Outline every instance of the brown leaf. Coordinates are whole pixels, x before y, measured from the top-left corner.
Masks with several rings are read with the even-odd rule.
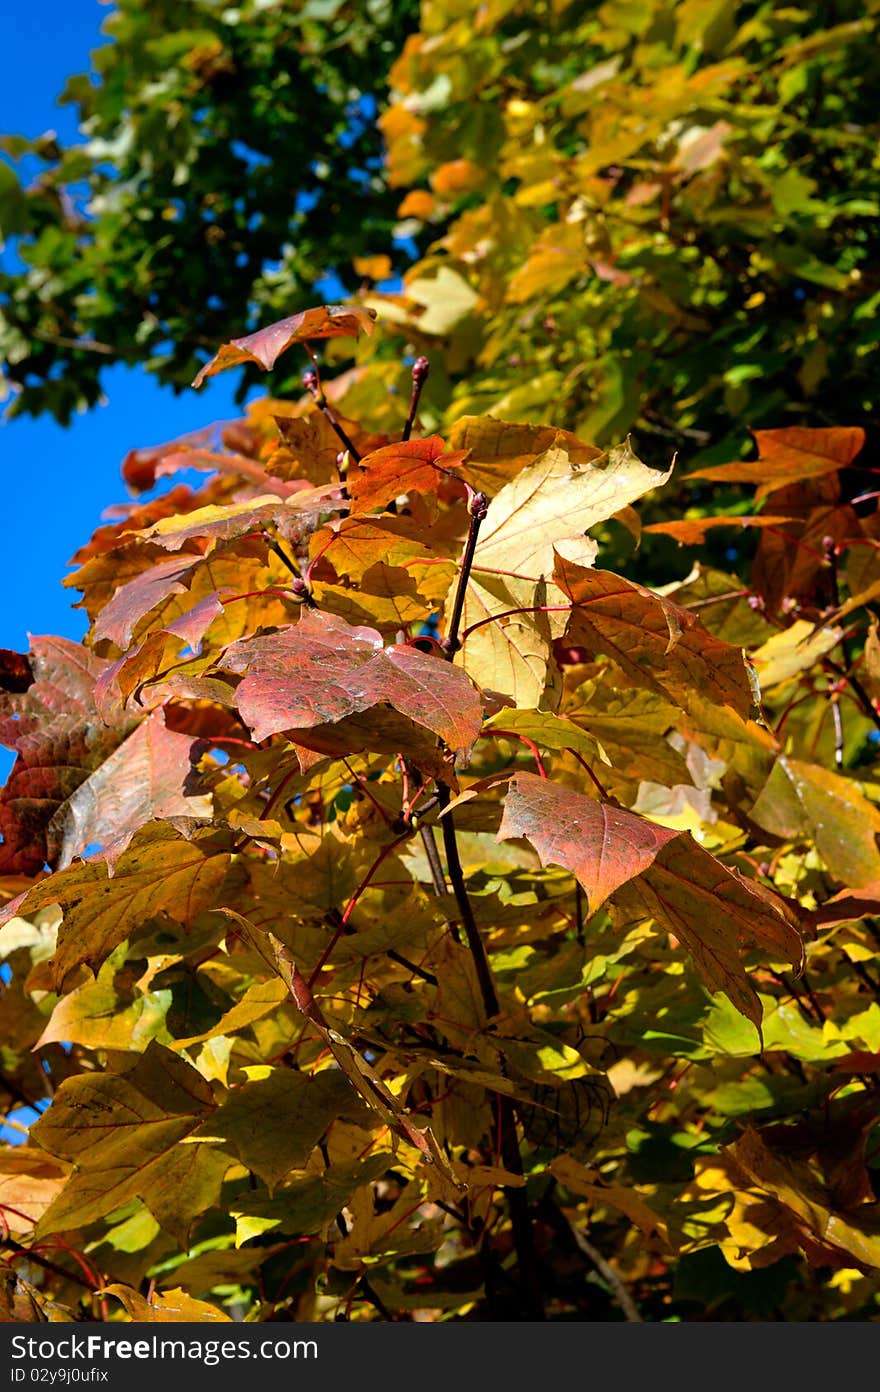
[[[214,905],[225,876],[230,857],[208,843],[186,842],[168,827],[156,824],[142,830],[121,857],[112,877],[104,863],[75,864],[41,880],[0,910],[0,925],[14,916],[26,917],[39,909],[58,903],[63,913],[53,965],[54,979],[60,987],[69,971],[84,963],[96,970],[109,953],[136,930],[162,910],[178,922],[188,923],[194,915]]]
[[[226,671],[246,673],[236,692],[236,704],[257,742],[282,731],[308,730],[319,725],[332,724],[385,703],[441,738],[452,751],[469,750],[479,732],[482,711],[478,694],[464,673],[440,658],[403,644],[384,649],[382,637],[372,628],[350,626],[336,616],[308,610],[298,624],[279,633],[241,641],[228,648],[220,664]]]
[[[517,773],[509,785],[499,839],[526,836],[545,863],[559,864],[576,876],[587,894],[591,913],[609,897],[630,918],[650,918],[685,944],[710,991],[722,990],[739,1011],[759,1026],[761,1017],[760,1003],[739,958],[738,943],[759,945],[772,959],[801,963],[802,942],[781,901],[735,873],[702,848],[685,832],[674,832],[530,774]]]
[[[61,870],[90,846],[100,846],[100,855],[91,855],[113,867],[139,828],[154,820],[168,821],[185,836],[212,815],[211,796],[184,794],[184,785],[192,770],[198,740],[166,729],[164,712],[159,708],[144,720],[96,771],[88,777],[54,815],[46,833],[50,859]]]
[[[375,311],[361,307],[333,305],[316,307],[299,313],[223,345],[213,359],[200,370],[192,384],[198,388],[206,378],[220,371],[244,362],[254,362],[265,370],[271,369],[280,355],[295,343],[338,337],[357,337],[362,330],[368,334],[372,334]]]
[[[612,658],[631,680],[668,696],[686,709],[690,693],[693,689],[747,717],[752,705],[752,692],[742,650],[719,640],[702,627],[696,614],[611,572],[583,567],[558,554],[555,581],[574,606],[565,632],[566,641]]]
[[[463,451],[451,452],[439,436],[430,437],[387,445],[364,456],[359,465],[352,466],[349,471],[348,484],[355,514],[362,514],[384,506],[398,495],[417,492],[435,494],[444,481],[458,477],[456,471],[464,458]]]

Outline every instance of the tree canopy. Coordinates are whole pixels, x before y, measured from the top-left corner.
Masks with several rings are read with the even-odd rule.
[[[420,18],[409,5],[242,5],[232,12],[203,0],[180,6],[123,3],[107,23],[115,40],[96,55],[97,86],[87,75],[70,80],[67,96],[78,104],[88,139],[70,151],[31,144],[44,166],[26,192],[6,173],[0,215],[29,268],[0,282],[8,373],[23,388],[15,408],[68,415],[75,402],[95,400],[102,362],[146,358],[161,379],[181,386],[231,322],[250,327],[305,306],[313,282],[333,267],[349,290],[403,267],[400,237],[415,237],[430,253],[406,274],[406,298],[394,307],[403,331],[442,350],[451,381],[450,418],[475,410],[554,421],[603,444],[633,428],[712,461],[744,446],[743,420],[751,426],[848,422],[866,427],[872,459],[877,422],[878,84],[877,4],[832,0],[799,10],[774,4],[633,0],[580,3],[423,4]]]
[[[11,165],[0,163],[0,229],[18,254],[0,274],[0,356],[15,393],[13,412],[51,413],[65,423],[76,408],[98,401],[102,368],[111,362],[145,363],[160,381],[180,389],[189,383],[200,360],[231,323],[274,318],[310,304],[313,284],[331,272],[352,292],[367,279],[386,278],[407,259],[393,238],[395,198],[387,190],[375,117],[387,70],[418,14],[414,0],[267,5],[248,0],[233,8],[205,0],[120,0],[103,25],[110,42],[93,54],[93,70],[71,77],[61,98],[76,107],[83,140],[65,149],[53,138],[6,137],[0,147],[24,163],[29,176],[20,184]],[[383,248],[383,266],[359,264],[363,248],[372,242]]]
[[[874,10],[839,3],[811,11],[644,0],[546,7],[426,4],[391,70],[385,180],[374,221],[339,229],[363,286],[343,303],[301,303],[276,283],[286,313],[270,323],[243,265],[240,312],[206,347],[183,325],[176,372],[257,374],[270,388],[239,420],[160,445],[134,440],[122,469],[133,498],[77,550],[69,580],[90,625],[82,643],[37,635],[27,653],[0,652],[0,738],[16,759],[0,798],[0,1098],[28,1134],[0,1147],[0,1299],[5,1318],[40,1320],[876,1320],[880,1295],[880,637],[880,524],[871,448],[873,150],[866,159]],[[382,289],[390,229],[425,249],[394,289]],[[332,25],[345,11],[302,7],[296,22]],[[84,239],[94,248],[105,214],[92,206]],[[254,2],[253,24],[291,10]],[[9,282],[35,290],[34,266]]]

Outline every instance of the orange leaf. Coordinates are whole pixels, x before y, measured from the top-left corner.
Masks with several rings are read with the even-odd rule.
[[[228,368],[246,362],[254,362],[265,370],[271,369],[280,355],[294,344],[316,339],[325,339],[337,337],[357,337],[361,331],[372,334],[375,311],[361,307],[335,305],[312,308],[277,322],[223,345],[213,359],[200,370],[192,384],[198,388],[206,378]]]
[[[444,441],[437,435],[418,440],[389,444],[367,455],[350,471],[348,480],[354,512],[364,513],[383,506],[399,495],[413,492],[436,493],[439,487],[465,459],[464,451],[448,452]]]
[[[753,461],[742,461],[695,471],[688,477],[708,479],[718,482],[747,482],[759,485],[755,496],[759,499],[786,485],[834,472],[851,464],[864,445],[865,431],[859,427],[839,427],[824,429],[792,427],[784,429],[753,431],[759,457]]]

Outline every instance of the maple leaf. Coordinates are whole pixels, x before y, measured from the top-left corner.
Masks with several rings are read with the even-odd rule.
[[[697,615],[642,587],[612,573],[585,567],[557,552],[556,583],[572,603],[572,611],[565,632],[566,641],[585,647],[589,653],[610,656],[632,681],[664,694],[686,708],[691,690],[697,690],[747,717],[754,699],[742,650],[719,640],[701,626]]]
[[[710,991],[722,990],[741,1013],[759,1026],[762,1012],[758,998],[739,959],[738,942],[755,943],[773,956],[799,965],[803,954],[800,938],[781,901],[734,873],[684,833],[660,827],[626,810],[612,807],[530,774],[517,773],[510,782],[498,839],[523,836],[530,840],[545,863],[557,864],[573,873],[586,891],[591,914],[613,895],[618,906],[632,917],[649,917],[684,942]]]
[[[202,1324],[207,1323],[231,1322],[231,1317],[215,1306],[207,1302],[195,1299],[180,1287],[164,1289],[160,1292],[153,1292],[149,1299],[138,1292],[119,1283],[110,1283],[104,1287],[102,1293],[113,1296],[120,1301],[132,1322],[143,1323],[162,1323],[177,1322]]]
[[[466,675],[441,659],[404,644],[385,648],[380,634],[371,628],[351,626],[337,616],[309,611],[292,627],[277,634],[241,641],[228,648],[219,665],[227,671],[245,674],[235,693],[235,703],[257,742],[282,731],[293,732],[335,723],[384,703],[433,732],[454,752],[469,750],[479,730],[482,714],[479,696]]]
[[[52,1154],[72,1163],[75,1170],[44,1214],[36,1229],[37,1235],[82,1227],[137,1197],[143,1199],[160,1224],[185,1244],[199,1214],[217,1203],[222,1179],[231,1158],[208,1145],[185,1144],[216,1110],[211,1087],[193,1067],[164,1047],[153,1042],[142,1056],[123,1056],[121,1069],[69,1078],[59,1089],[51,1108],[32,1129],[32,1140]]]
[[[213,815],[210,795],[184,793],[184,786],[193,769],[200,743],[191,736],[166,729],[165,714],[160,708],[147,717],[77,789],[55,813],[47,829],[47,846],[53,863],[61,870],[90,846],[100,845],[100,858],[112,867],[128,846],[136,831],[151,821],[166,821],[185,836]]]
[[[758,450],[758,460],[732,463],[691,472],[690,478],[708,479],[717,482],[752,482],[758,485],[755,497],[759,500],[786,485],[836,472],[852,463],[864,445],[865,431],[859,427],[836,427],[828,429],[812,429],[801,427],[789,427],[784,429],[753,431]]]
[[[550,647],[565,629],[564,607],[549,584],[554,574],[554,547],[569,538],[579,560],[591,565],[597,545],[582,534],[670,476],[645,467],[625,445],[586,460],[554,445],[521,471],[493,498],[479,534],[463,610],[461,662],[480,686],[509,695],[522,708],[554,705],[559,695],[558,677],[551,662]],[[521,427],[510,427],[520,449]]]
[[[34,873],[40,870],[53,854],[47,833],[53,818],[118,744],[131,724],[125,716],[105,725],[95,713],[95,686],[108,664],[80,645],[61,638],[37,637],[31,639],[31,655],[26,664],[30,679],[25,687],[23,663],[16,664],[17,675],[0,697],[0,742],[16,752],[16,761],[0,796],[0,872]]]
[[[213,359],[200,370],[193,382],[193,386],[199,387],[205,379],[227,368],[251,361],[266,370],[271,369],[281,354],[294,344],[316,339],[325,339],[337,337],[357,337],[361,331],[372,334],[375,311],[364,308],[332,305],[316,307],[291,316],[223,345]]]
[[[399,495],[417,492],[435,494],[445,481],[456,479],[458,466],[465,457],[463,451],[449,451],[440,436],[432,436],[421,439],[386,445],[366,455],[349,472],[348,485],[355,514],[363,514],[384,506]]]
[[[208,843],[189,842],[177,837],[171,828],[154,823],[140,832],[120,858],[111,877],[105,863],[75,864],[37,883],[0,910],[0,925],[16,915],[23,917],[56,903],[64,912],[53,963],[54,978],[60,986],[71,969],[84,963],[96,969],[114,948],[161,910],[184,923],[203,909],[214,906],[227,869],[229,857]]]
[[[581,466],[601,457],[602,451],[582,441],[571,432],[547,425],[538,425],[506,421],[490,416],[475,416],[465,415],[454,422],[449,433],[450,447],[466,452],[466,459],[459,472],[474,488],[492,495],[552,447],[564,451],[575,466]]]

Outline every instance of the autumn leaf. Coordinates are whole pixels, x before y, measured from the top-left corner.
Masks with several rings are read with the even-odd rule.
[[[112,1283],[102,1288],[102,1294],[114,1296],[124,1307],[131,1321],[137,1323],[161,1323],[176,1322],[205,1324],[231,1321],[231,1317],[215,1306],[194,1298],[181,1288],[164,1289],[160,1292],[154,1291],[148,1299],[138,1292],[119,1283]]]
[[[365,308],[335,305],[318,307],[301,312],[223,345],[213,359],[200,370],[193,382],[193,387],[199,387],[205,379],[227,368],[251,361],[266,370],[271,369],[281,354],[294,344],[312,340],[339,337],[357,337],[361,331],[372,334],[375,312]]]
[[[511,422],[490,416],[465,416],[454,422],[449,434],[450,448],[467,453],[460,472],[471,486],[492,496],[519,474],[521,470],[552,448],[564,451],[575,466],[580,467],[601,456],[602,451],[582,441],[571,432],[554,427]]]
[[[865,433],[860,427],[836,427],[828,429],[811,429],[800,427],[790,427],[785,429],[753,431],[758,451],[758,460],[716,466],[691,472],[689,478],[706,479],[721,483],[749,482],[757,484],[756,501],[784,486],[832,473],[851,464],[864,445]]]
[[[780,754],[750,814],[755,822],[772,834],[791,840],[806,839],[814,843],[832,875],[846,885],[861,889],[880,878],[880,853],[877,842],[880,831],[880,812],[860,791],[855,781],[816,765]]]
[[[181,516],[175,515],[161,519],[136,535],[169,551],[177,551],[190,542],[214,544],[256,532],[268,525],[276,526],[283,537],[294,535],[313,525],[322,511],[333,509],[332,495],[338,490],[330,485],[298,491],[287,499],[280,499],[275,495],[260,496],[238,503],[210,505]]]
[[[643,529],[645,533],[667,535],[683,545],[696,545],[703,542],[708,531],[723,527],[736,528],[756,527],[778,528],[790,522],[792,518],[768,514],[746,516],[734,515],[716,515],[696,518],[676,519],[646,525]]]
[[[213,907],[227,870],[228,856],[208,843],[188,842],[175,835],[171,828],[157,824],[144,828],[120,858],[111,877],[104,863],[75,864],[36,884],[0,910],[0,925],[15,915],[25,917],[52,904],[59,904],[64,914],[53,964],[54,977],[60,986],[71,969],[84,963],[95,969],[117,945],[161,910],[183,923],[204,909]]]
[[[564,629],[564,614],[550,582],[554,567],[554,547],[568,538],[579,560],[589,565],[596,553],[596,544],[582,534],[669,477],[644,466],[626,445],[584,461],[580,448],[574,456],[554,445],[518,473],[493,499],[481,528],[463,608],[461,663],[480,686],[510,696],[521,708],[552,706],[558,697],[558,679],[551,664],[550,647]],[[522,427],[512,427],[517,449],[521,448]],[[454,584],[446,603],[448,608],[456,589]]]
[[[626,444],[584,461],[582,448],[572,455],[564,448],[553,446],[524,468],[493,499],[481,528],[473,570],[505,570],[536,579],[552,577],[554,566],[554,546],[564,539],[577,537],[669,479],[672,470],[662,472],[645,466]]]
[[[61,1085],[50,1109],[33,1128],[32,1139],[50,1153],[74,1164],[74,1172],[41,1219],[36,1233],[61,1231],[82,1227],[136,1197],[142,1198],[161,1225],[184,1242],[198,1215],[216,1202],[229,1158],[208,1145],[182,1144],[194,1135],[216,1109],[211,1088],[192,1066],[154,1042],[142,1056],[124,1056],[122,1069],[73,1077]]]
[[[195,738],[166,729],[164,712],[159,708],[141,722],[109,758],[84,781],[54,814],[47,830],[47,843],[52,862],[61,870],[91,847],[100,847],[99,858],[112,868],[129,844],[136,831],[152,821],[166,821],[185,837],[213,814],[210,795],[184,793],[184,785],[192,773],[199,745]]]
[[[122,649],[127,649],[130,645],[135,627],[143,617],[169,596],[185,593],[187,588],[183,581],[190,578],[200,559],[186,556],[159,562],[119,587],[100,612],[93,627],[93,637],[96,642],[108,639]]]
[[[275,635],[245,640],[229,647],[220,664],[225,671],[245,674],[235,693],[236,706],[258,742],[280,731],[305,730],[337,722],[385,703],[412,721],[432,731],[453,751],[469,750],[478,732],[482,715],[479,696],[465,675],[441,659],[404,644],[385,648],[380,635],[374,629],[350,626],[337,616],[309,611],[292,627]]]
[[[464,457],[463,451],[449,451],[440,436],[430,436],[422,439],[387,445],[364,456],[358,464],[350,467],[347,481],[355,514],[363,514],[384,506],[400,495],[417,492],[432,494],[447,480],[456,481],[458,467]]]
[[[632,681],[661,693],[685,707],[692,689],[730,707],[743,717],[749,715],[753,698],[742,650],[715,638],[703,628],[696,613],[681,608],[667,599],[610,572],[587,568],[558,553],[555,576],[558,586],[573,604],[565,635],[567,641],[585,647],[589,653],[610,656]]]
[[[16,760],[0,796],[0,872],[37,873],[51,856],[47,832],[53,818],[120,742],[130,722],[123,716],[105,724],[95,716],[95,687],[108,664],[81,646],[63,638],[33,637],[27,667],[30,681],[17,680],[10,685],[21,688],[0,694],[0,743],[16,751]]]
[[[723,1151],[744,1184],[775,1201],[775,1211],[785,1213],[798,1243],[818,1265],[846,1265],[873,1271],[880,1267],[880,1224],[873,1203],[856,1205],[848,1211],[835,1202],[833,1194],[817,1179],[814,1169],[803,1161],[777,1154],[754,1127],[749,1126],[741,1136]]]
[[[355,1091],[344,1074],[334,1070],[324,1070],[313,1077],[287,1069],[276,1069],[266,1077],[251,1080],[235,1090],[213,1116],[210,1125],[211,1132],[230,1153],[236,1156],[272,1189],[291,1170],[304,1168],[309,1157],[331,1123],[342,1117],[357,1118],[362,1115],[362,1108]]]
[[[739,958],[738,942],[754,943],[775,957],[798,964],[803,954],[799,936],[786,914],[782,902],[734,873],[698,845],[688,833],[675,832],[530,774],[518,773],[510,780],[499,839],[524,836],[532,842],[544,863],[558,864],[575,875],[586,893],[591,914],[610,897],[629,916],[650,917],[685,943],[710,991],[722,990],[742,1014],[759,1026],[761,1013],[759,1001]]]

